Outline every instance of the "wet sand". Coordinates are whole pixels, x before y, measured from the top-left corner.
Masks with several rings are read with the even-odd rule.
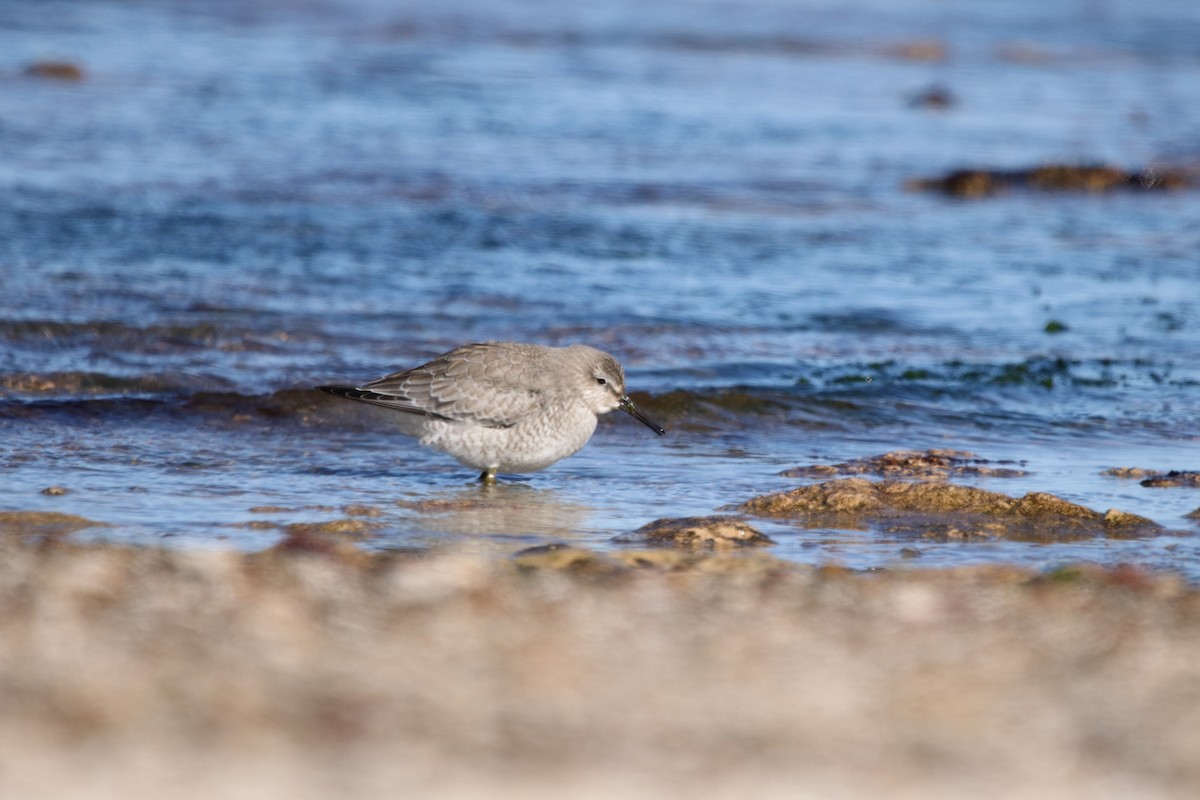
[[[337,538],[296,536],[264,553],[75,544],[57,534],[23,537],[8,533],[0,544],[0,796],[125,798],[396,797],[1195,797],[1200,781],[1200,593],[1184,580],[1130,570],[1069,569],[1041,574],[1008,566],[858,573],[781,561],[757,548],[718,554],[673,550],[594,551],[545,547],[510,558],[454,554],[369,553]]]

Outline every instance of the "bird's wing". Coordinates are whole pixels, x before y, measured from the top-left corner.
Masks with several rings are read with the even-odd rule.
[[[464,346],[415,368],[383,377],[359,387],[365,396],[355,398],[400,411],[496,428],[509,427],[538,408],[544,395],[537,366],[514,356],[508,349],[485,343]]]

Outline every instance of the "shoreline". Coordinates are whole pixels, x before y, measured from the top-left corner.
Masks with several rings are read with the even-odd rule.
[[[0,788],[6,796],[182,797],[315,797],[349,791],[372,798],[410,790],[438,796],[734,796],[907,796],[1186,797],[1200,786],[1200,590],[1180,578],[1128,568],[1070,568],[1044,574],[1018,567],[915,568],[868,573],[791,563],[760,552],[715,553],[654,550],[601,553],[575,548],[534,548],[518,556],[370,553],[344,541],[316,537],[253,553],[6,539],[0,545],[0,681],[8,710],[0,718]]]

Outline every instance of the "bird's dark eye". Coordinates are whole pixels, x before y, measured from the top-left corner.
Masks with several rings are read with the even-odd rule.
[[[596,380],[597,384],[602,385],[606,385],[607,383],[606,379],[601,377],[597,377]]]

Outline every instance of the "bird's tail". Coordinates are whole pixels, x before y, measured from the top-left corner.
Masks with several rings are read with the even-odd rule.
[[[322,385],[314,388],[333,395],[360,401],[394,408],[403,405],[402,398],[349,386]]]
[[[322,385],[314,388],[320,391],[337,396],[346,397],[353,399],[358,399],[354,394],[361,392],[357,388],[346,386]]]
[[[319,390],[330,394],[394,410],[421,417],[443,420],[450,420],[451,418],[416,406],[406,397],[381,393],[360,388],[344,386],[323,385],[315,387]]]

